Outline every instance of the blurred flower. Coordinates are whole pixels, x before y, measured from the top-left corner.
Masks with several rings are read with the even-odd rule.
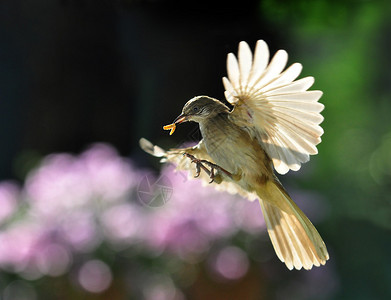
[[[39,237],[41,233],[40,227],[35,224],[27,222],[20,222],[10,227],[5,231],[0,232],[0,265],[4,268],[19,272],[23,271],[27,265],[31,256],[32,256],[34,249],[37,245]]]
[[[243,199],[238,199],[238,201],[235,201],[234,206],[230,213],[232,213],[235,222],[237,227],[250,234],[260,234],[266,232],[266,225],[262,216],[261,208],[258,200],[250,201]]]
[[[234,220],[233,208],[235,202],[239,201],[238,197],[217,191],[211,187],[203,187],[199,181],[193,180],[184,182],[184,177],[174,171],[173,166],[169,166],[163,169],[162,174],[170,178],[173,188],[172,199],[161,209],[150,212],[150,221],[147,226],[148,232],[146,238],[148,244],[161,250],[167,249],[185,258],[187,254],[202,253],[208,250],[210,244],[213,240],[230,236],[236,233],[238,229]],[[240,199],[240,201],[247,202]]]
[[[247,256],[245,252],[237,247],[232,246],[228,246],[215,253],[215,254],[210,263],[210,266],[213,272],[221,278],[223,279],[234,280],[240,279],[242,277],[246,274],[249,268],[249,261]]]
[[[55,217],[65,212],[83,207],[91,208],[99,204],[107,206],[107,202],[114,201],[127,196],[131,188],[138,184],[139,178],[139,172],[133,169],[130,162],[118,156],[114,149],[106,145],[101,144],[97,144],[82,154],[78,158],[67,154],[56,154],[48,156],[42,163],[39,168],[30,173],[26,181],[26,191],[33,210],[40,215],[51,216]]]
[[[14,212],[16,208],[18,197],[23,195],[28,206],[21,217],[0,231],[0,267],[17,272],[28,278],[38,278],[44,275],[57,276],[66,272],[73,260],[73,256],[80,252],[93,252],[102,240],[102,230],[98,221],[101,215],[107,215],[115,202],[128,200],[131,189],[137,185],[139,178],[139,172],[133,169],[130,163],[119,156],[113,148],[102,144],[97,144],[83,153],[79,157],[66,154],[56,154],[50,155],[42,161],[41,165],[29,174],[22,193],[15,184],[7,182],[0,183],[0,201],[2,208],[0,215],[0,221],[4,220]],[[122,219],[121,228],[128,227]],[[116,215],[111,217],[115,220],[119,220]]]
[[[87,291],[94,293],[99,293],[105,290],[110,286],[112,279],[112,274],[110,268],[103,262],[99,260],[90,260],[83,264],[80,269],[78,276],[78,280],[81,286]]]
[[[66,272],[70,264],[71,258],[69,251],[63,246],[57,242],[53,232],[45,228],[40,224],[31,220],[17,223],[6,231],[0,233],[0,265],[5,269],[20,273],[24,277],[30,279],[40,278],[42,275],[59,276]]]
[[[63,240],[75,250],[82,252],[88,252],[94,250],[99,244],[102,238],[100,232],[96,223],[94,214],[91,212],[84,209],[81,209],[68,214],[63,218],[59,218],[57,223],[51,226],[58,226],[59,233],[61,233]]]
[[[140,171],[136,170],[128,160],[119,156],[117,152],[110,146],[103,144],[96,144],[81,155],[79,159],[79,164],[85,168],[85,176],[88,180],[89,187],[95,196],[103,198],[108,201],[113,201],[126,196],[130,189],[135,187],[138,183],[140,179]]]
[[[89,179],[86,175],[84,167],[75,157],[67,154],[55,154],[47,157],[43,162],[39,168],[30,173],[27,179],[25,188],[31,207],[32,212],[46,218],[57,218],[64,215],[68,211],[88,204],[88,201],[92,195],[92,191],[89,184]]]
[[[205,260],[217,280],[236,280],[243,277],[248,272],[250,261],[243,249],[231,245],[234,239],[239,236],[254,240],[261,234],[266,235],[265,226],[258,201],[250,202],[238,196],[216,191],[212,186],[203,186],[199,180],[188,180],[187,174],[175,172],[173,166],[165,166],[158,178],[143,170],[135,168],[129,160],[121,157],[111,146],[97,143],[78,156],[63,153],[50,155],[35,169],[30,172],[22,188],[11,182],[0,182],[0,238],[0,268],[8,272],[18,273],[23,278],[32,280],[46,276],[61,276],[72,270],[77,270],[77,281],[83,289],[92,293],[99,293],[108,289],[112,282],[113,275],[109,265],[102,257],[124,257],[131,267],[136,260],[141,266],[146,259],[160,261],[155,268],[143,273],[153,275],[143,276],[137,273],[129,277],[134,281],[141,281],[138,287],[134,287],[145,299],[158,300],[172,299],[181,300],[184,296],[171,278],[171,274],[185,274],[184,266],[194,266],[192,278],[196,269],[195,264]],[[305,195],[298,193],[298,198],[306,199]],[[312,201],[306,204],[311,209]],[[149,264],[140,268],[151,268]],[[15,291],[9,287],[10,295]]]
[[[59,276],[65,273],[68,269],[70,265],[71,261],[71,257],[69,251],[61,244],[52,243],[47,245],[39,252],[37,252],[36,258],[36,262],[39,269],[42,274],[46,275],[55,276]]]
[[[103,226],[103,230],[105,235],[108,240],[114,243],[123,243],[128,244],[132,243],[135,239],[140,238],[142,234],[143,224],[143,213],[134,204],[126,203],[123,203],[113,206],[102,212],[101,218],[101,222]]]

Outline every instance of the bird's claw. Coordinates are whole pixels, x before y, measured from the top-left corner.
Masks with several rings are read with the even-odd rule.
[[[200,164],[202,163],[191,161],[194,162],[196,165],[196,173],[194,177],[197,178],[199,177],[201,170]]]
[[[209,170],[202,164],[201,160],[200,160],[196,158],[192,155],[188,153],[184,153],[183,155],[191,159],[191,162],[196,164],[196,173],[194,177],[195,178],[199,177],[199,176],[201,172],[201,167],[209,176]]]
[[[200,174],[202,169],[207,173],[211,180],[209,183],[213,183],[215,181],[216,175],[215,170],[219,171],[232,178],[232,174],[223,168],[217,165],[206,160],[201,160],[196,158],[192,155],[188,153],[184,153],[183,155],[191,159],[191,162],[196,164],[196,173],[195,178],[198,178]],[[205,167],[204,163],[210,167],[210,171],[207,167]]]

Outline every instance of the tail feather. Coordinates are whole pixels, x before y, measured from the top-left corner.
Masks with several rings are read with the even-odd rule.
[[[316,229],[301,210],[296,205],[285,191],[279,182],[275,181],[268,181],[265,185],[258,189],[257,193],[260,198],[260,203],[268,230],[269,235],[277,255],[281,261],[285,263],[290,270],[294,268],[299,270],[302,268],[308,270],[315,266],[324,265],[329,257],[325,244]]]

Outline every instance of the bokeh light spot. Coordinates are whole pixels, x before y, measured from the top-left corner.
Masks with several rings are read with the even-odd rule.
[[[99,260],[90,260],[83,265],[80,270],[78,275],[78,279],[81,286],[87,291],[94,293],[98,293],[102,292],[107,289],[110,285],[112,280],[112,274],[110,268],[103,262]]]
[[[220,277],[224,279],[232,280],[236,280],[242,278],[247,272],[249,268],[249,261],[247,256],[244,251],[237,247],[233,246],[228,246],[219,251],[216,255],[212,262],[212,268],[215,273]]]
[[[56,244],[50,244],[37,255],[37,263],[38,267],[42,273],[52,276],[59,276],[65,273],[68,269],[71,262],[71,258],[69,253],[63,246]]]

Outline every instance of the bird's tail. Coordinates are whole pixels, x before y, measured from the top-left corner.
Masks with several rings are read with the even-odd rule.
[[[276,180],[267,181],[265,185],[260,186],[257,190],[269,235],[277,255],[281,261],[285,263],[290,270],[294,268],[299,269],[303,268],[307,270],[311,269],[313,265],[317,266],[324,265],[329,258],[325,244],[314,226],[293,201],[276,178]]]

